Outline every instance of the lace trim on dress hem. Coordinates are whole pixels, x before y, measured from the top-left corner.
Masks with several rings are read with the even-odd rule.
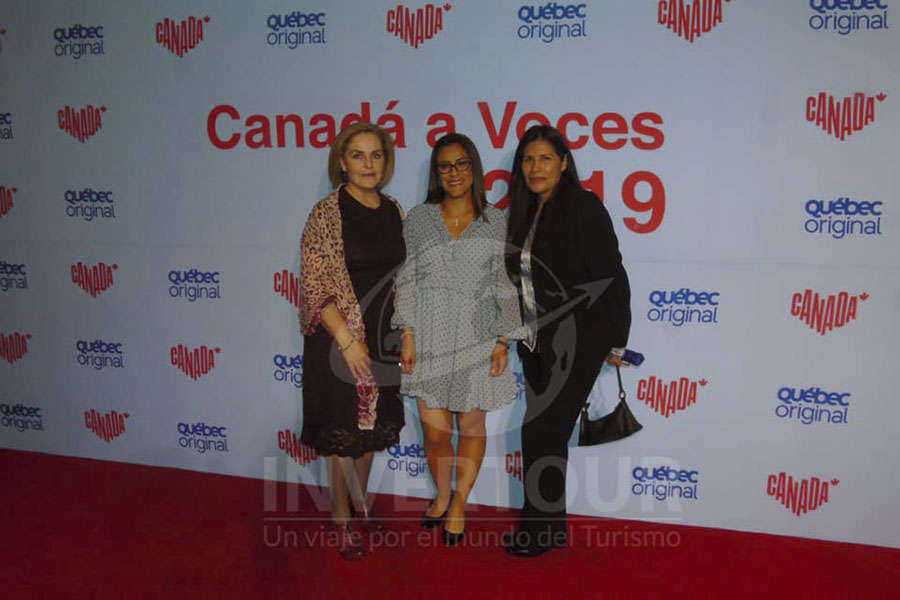
[[[317,433],[313,439],[301,439],[304,443],[315,448],[320,455],[326,456],[333,455],[357,458],[370,451],[380,451],[399,443],[399,433],[403,424],[392,423],[384,425],[379,425],[371,429],[352,431],[341,429],[324,430]]]

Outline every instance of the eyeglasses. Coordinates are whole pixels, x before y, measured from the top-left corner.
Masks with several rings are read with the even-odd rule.
[[[444,174],[450,173],[451,170],[455,168],[458,173],[466,172],[471,168],[472,160],[466,158],[462,158],[452,162],[441,162],[437,163],[437,169],[439,173]]]

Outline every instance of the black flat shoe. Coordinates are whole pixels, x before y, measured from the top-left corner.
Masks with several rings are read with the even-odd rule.
[[[457,533],[452,533],[442,528],[442,540],[444,545],[448,547],[456,546],[458,544],[462,542],[465,536],[465,531]]]
[[[448,506],[445,510],[443,514],[437,517],[432,517],[427,515],[427,509],[425,514],[423,516],[421,522],[421,527],[424,529],[432,529],[436,527],[441,524],[446,517],[449,509],[449,503]]]
[[[514,557],[521,558],[534,558],[543,554],[554,547],[533,544],[527,545],[510,544],[505,546],[505,549],[508,554]]]

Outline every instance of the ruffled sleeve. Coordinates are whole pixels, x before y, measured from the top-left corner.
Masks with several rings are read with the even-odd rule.
[[[403,225],[403,235],[406,248],[406,260],[398,271],[396,279],[396,289],[394,313],[392,319],[392,327],[397,329],[407,327],[411,327],[415,331],[418,325],[417,320],[416,291],[415,287],[417,255],[418,249],[416,242],[416,221],[412,212]]]
[[[301,330],[304,335],[313,335],[321,320],[321,311],[330,303],[336,301],[338,287],[334,275],[334,265],[333,246],[329,240],[329,227],[326,208],[320,203],[315,206],[307,219],[301,239],[300,306],[299,315]]]

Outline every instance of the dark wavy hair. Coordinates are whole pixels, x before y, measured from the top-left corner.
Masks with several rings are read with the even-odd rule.
[[[440,138],[435,144],[432,151],[430,161],[428,189],[425,203],[440,204],[444,199],[444,191],[440,183],[440,175],[437,169],[437,158],[439,153],[443,148],[455,144],[460,145],[466,153],[471,161],[471,170],[473,181],[471,199],[475,219],[482,217],[487,220],[485,210],[487,203],[484,180],[484,173],[480,156],[474,144],[467,136],[457,133],[450,133]]]
[[[530,143],[540,140],[548,142],[560,158],[566,160],[566,168],[561,174],[561,178],[553,193],[554,197],[561,191],[582,188],[573,156],[563,135],[556,129],[548,125],[534,125],[527,130],[520,140],[515,153],[509,188],[509,202],[507,236],[507,255],[506,259],[507,271],[514,282],[518,281],[520,267],[519,262],[519,253],[530,228],[530,217],[538,202],[537,196],[528,189],[522,169],[523,156],[526,148]]]

